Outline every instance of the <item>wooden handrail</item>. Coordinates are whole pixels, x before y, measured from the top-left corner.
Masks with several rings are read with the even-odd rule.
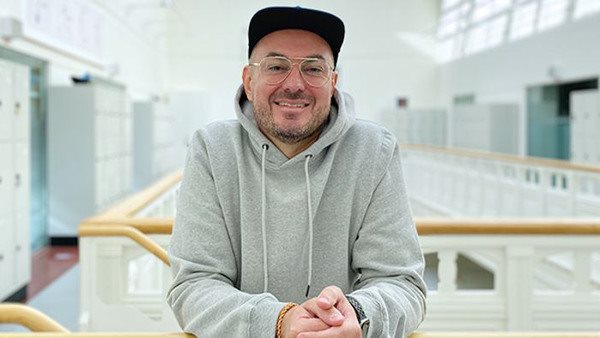
[[[502,161],[547,167],[551,167],[575,171],[581,171],[595,173],[600,173],[600,166],[589,165],[560,160],[535,157],[520,156],[476,150],[460,148],[441,147],[437,146],[417,144],[404,144],[400,146],[401,150],[413,150],[434,153],[440,153],[457,156],[482,159],[486,159],[498,161]]]
[[[103,333],[79,332],[77,333],[0,333],[0,337],[21,338],[97,338],[171,338],[195,338],[194,335],[183,333],[134,333],[130,332],[110,333]]]
[[[429,333],[425,332],[418,332],[410,335],[410,338],[600,338],[600,332],[433,332]],[[183,333],[139,333],[132,332],[114,333],[101,333],[79,332],[77,333],[0,333],[0,337],[11,337],[18,338],[35,337],[39,338],[43,337],[64,338],[160,338],[194,338],[194,335]]]
[[[131,226],[125,225],[96,225],[90,224],[86,226],[80,226],[79,231],[79,236],[82,237],[115,236],[128,237],[139,244],[162,261],[168,266],[170,266],[170,264],[166,250],[146,236],[143,232]]]
[[[469,234],[502,235],[600,235],[600,218],[499,218],[434,218],[420,217],[415,219],[419,235]]]
[[[140,218],[136,217],[116,216],[113,217],[109,216],[96,217],[90,218],[80,224],[80,227],[86,227],[90,225],[127,225],[135,228],[146,234],[171,234],[174,220],[173,218],[156,218],[148,217]]]
[[[39,311],[33,308],[20,304],[8,303],[0,304],[0,323],[9,324],[18,324],[29,329],[30,331],[39,332],[68,333],[69,331],[51,318]]]
[[[178,170],[168,175],[149,187],[127,198],[123,201],[105,211],[96,217],[123,216],[128,216],[133,217],[133,215],[140,211],[166,191],[170,189],[182,179],[182,170]]]
[[[479,218],[414,217],[418,233],[422,235],[471,234],[506,235],[600,235],[600,218]],[[89,219],[86,223],[80,224],[80,229],[95,225],[117,226],[126,225],[137,229],[146,234],[171,234],[173,225],[173,218],[146,218],[106,217]]]
[[[411,335],[410,338],[600,338],[600,332],[416,332]]]

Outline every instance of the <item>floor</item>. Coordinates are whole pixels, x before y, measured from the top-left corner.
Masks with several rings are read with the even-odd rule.
[[[29,285],[25,303],[30,306],[44,313],[72,332],[79,331],[78,317],[79,313],[79,301],[80,297],[79,290],[79,257],[78,248],[73,246],[60,247],[61,246],[45,247],[34,253],[32,260],[32,277]],[[28,332],[29,330],[18,325],[0,324],[0,332]]]
[[[79,259],[79,252],[77,246],[47,246],[34,253],[32,260],[32,276],[28,289],[26,302],[30,301],[42,290],[49,285],[68,270],[78,263]]]

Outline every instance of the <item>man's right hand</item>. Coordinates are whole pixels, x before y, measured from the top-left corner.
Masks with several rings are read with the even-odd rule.
[[[281,334],[282,338],[296,338],[298,334],[303,332],[320,331],[330,328],[330,326],[317,317],[316,317],[309,312],[302,306],[294,306],[283,317]]]

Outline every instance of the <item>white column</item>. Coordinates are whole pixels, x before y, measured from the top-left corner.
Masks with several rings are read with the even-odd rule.
[[[506,271],[507,311],[507,324],[506,329],[512,331],[532,329],[532,315],[531,310],[533,291],[533,267],[534,251],[533,247],[525,246],[509,246],[506,253],[507,257]]]
[[[575,286],[575,292],[581,295],[590,294],[593,289],[591,282],[591,252],[586,249],[581,249],[579,250],[575,250],[574,255],[574,277],[576,285]]]
[[[438,275],[439,279],[438,288],[438,293],[441,295],[449,295],[454,294],[457,288],[456,282],[457,272],[457,254],[456,250],[449,249],[439,250],[438,255],[439,262],[438,269]]]

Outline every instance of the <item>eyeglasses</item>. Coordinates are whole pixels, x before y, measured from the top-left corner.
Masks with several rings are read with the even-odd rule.
[[[260,73],[265,79],[268,84],[275,85],[283,82],[290,74],[294,65],[298,63],[301,76],[310,86],[317,87],[323,86],[330,78],[334,68],[328,64],[325,60],[318,58],[294,58],[294,60],[301,60],[298,62],[293,62],[285,56],[270,56],[264,58],[258,63],[250,63],[249,65],[259,67]]]

